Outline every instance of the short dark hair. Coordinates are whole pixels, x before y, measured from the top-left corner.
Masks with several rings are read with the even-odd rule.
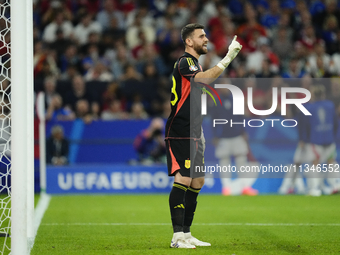
[[[181,37],[184,44],[186,44],[185,41],[187,38],[191,36],[191,34],[195,31],[193,30],[200,29],[204,29],[204,26],[200,24],[196,23],[191,23],[193,24],[188,24],[182,28],[181,33]]]

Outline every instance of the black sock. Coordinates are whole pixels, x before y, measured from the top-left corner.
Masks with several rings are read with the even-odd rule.
[[[197,197],[200,191],[200,189],[195,189],[191,187],[189,187],[186,193],[185,200],[185,214],[184,221],[183,232],[186,233],[190,232],[190,227],[192,223],[197,204]]]
[[[188,187],[182,184],[178,183],[175,182],[170,193],[169,200],[169,202],[171,217],[173,228],[174,233],[177,232],[182,232],[183,230],[184,219],[185,213],[185,206],[184,208],[185,200],[185,195],[188,188]]]

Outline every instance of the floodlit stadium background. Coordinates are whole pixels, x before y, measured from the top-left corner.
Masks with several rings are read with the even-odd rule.
[[[157,192],[157,186],[167,192],[171,184],[161,172],[154,177],[164,165],[158,163],[156,167],[147,168],[147,175],[140,177],[141,169],[137,166],[150,164],[150,160],[142,160],[136,151],[137,137],[140,132],[148,127],[151,119],[156,117],[167,118],[170,110],[171,73],[175,60],[184,53],[179,31],[183,25],[193,22],[203,23],[210,42],[208,54],[200,57],[200,62],[204,70],[213,66],[226,54],[228,46],[235,33],[243,47],[241,52],[224,73],[223,77],[244,78],[250,77],[263,78],[300,78],[304,77],[321,78],[340,77],[339,8],[336,1],[248,1],[225,1],[86,1],[82,2],[66,1],[36,1],[34,5],[34,74],[35,92],[44,91],[46,95],[46,107],[49,111],[47,126],[47,138],[53,125],[59,124],[64,127],[66,137],[70,142],[69,157],[70,169],[54,169],[48,177],[50,192],[64,193],[57,180],[67,184],[67,176],[80,171],[88,171],[79,179],[86,178],[86,173],[105,169],[108,180],[114,168],[117,189],[110,180],[110,188],[105,188],[105,184],[99,184],[99,189],[82,186],[78,189],[72,185],[66,192],[121,192],[142,191]],[[255,158],[260,162],[271,156],[270,141],[274,138],[285,140],[283,156],[287,164],[292,159],[297,141],[296,131],[284,132],[276,130],[270,134],[261,128],[260,130],[248,130],[250,144],[256,154]],[[255,109],[267,109],[271,96],[271,87],[254,86]],[[326,86],[327,98],[333,101],[340,115],[340,79],[333,78]],[[281,181],[276,179],[274,183],[255,183],[262,193],[276,193]],[[219,192],[218,179],[211,187],[213,192]],[[96,164],[109,164],[109,170],[98,166],[90,167]],[[61,95],[61,101],[54,98],[56,94]],[[139,185],[140,179],[146,179],[146,183]],[[37,145],[35,156],[39,158]],[[206,153],[213,153],[213,148]]]

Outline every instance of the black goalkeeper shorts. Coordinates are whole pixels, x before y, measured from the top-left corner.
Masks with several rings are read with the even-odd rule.
[[[204,155],[203,144],[201,140],[187,139],[167,139],[166,142],[167,164],[168,168],[168,176],[174,176],[178,170],[182,176],[193,178],[204,177],[206,174],[198,169],[204,169]]]

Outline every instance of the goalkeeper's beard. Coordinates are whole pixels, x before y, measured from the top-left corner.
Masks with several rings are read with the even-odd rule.
[[[194,44],[194,47],[193,48],[198,55],[208,54],[206,53],[208,52],[207,48],[203,48],[203,45]]]

